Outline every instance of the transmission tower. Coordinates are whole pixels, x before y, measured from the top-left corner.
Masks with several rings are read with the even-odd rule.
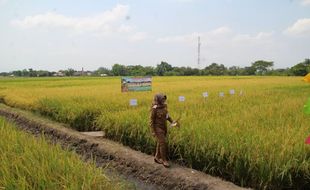
[[[198,36],[198,51],[197,64],[199,70],[200,68],[200,48],[201,44],[200,40],[200,36]]]

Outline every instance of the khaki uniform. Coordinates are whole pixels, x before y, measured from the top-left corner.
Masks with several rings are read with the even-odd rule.
[[[168,113],[167,106],[166,104],[160,105],[156,105],[156,104],[152,106],[151,111],[151,121],[150,125],[151,129],[155,134],[155,135],[157,141],[155,157],[160,158],[164,161],[167,161],[167,145],[166,141],[167,129],[167,120],[172,123],[173,121],[169,115]]]

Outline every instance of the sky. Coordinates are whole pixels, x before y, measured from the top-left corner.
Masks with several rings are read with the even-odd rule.
[[[101,67],[111,68],[113,64],[155,66],[163,60],[174,66],[187,66],[195,68],[203,68],[213,63],[223,64],[227,67],[236,66],[249,66],[257,60],[274,61],[274,68],[285,68],[290,67],[310,57],[310,0],[117,0],[43,0],[0,0],[0,72],[6,72],[15,70],[28,69],[57,71],[63,69],[72,68],[76,70],[95,70]],[[201,39],[200,60],[200,65],[197,64],[198,35]]]

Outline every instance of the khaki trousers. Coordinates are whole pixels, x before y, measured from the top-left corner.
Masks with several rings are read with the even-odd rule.
[[[157,141],[155,157],[157,158],[161,158],[163,161],[167,161],[167,150],[166,135],[167,131],[159,127],[155,127],[155,133],[156,141]]]

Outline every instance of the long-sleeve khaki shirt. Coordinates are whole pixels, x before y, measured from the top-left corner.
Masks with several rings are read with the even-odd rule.
[[[156,129],[154,128],[158,127],[164,130],[165,131],[167,131],[167,119],[171,124],[173,120],[171,118],[168,113],[167,105],[165,104],[163,105],[153,105],[151,109],[150,127],[153,129]]]

